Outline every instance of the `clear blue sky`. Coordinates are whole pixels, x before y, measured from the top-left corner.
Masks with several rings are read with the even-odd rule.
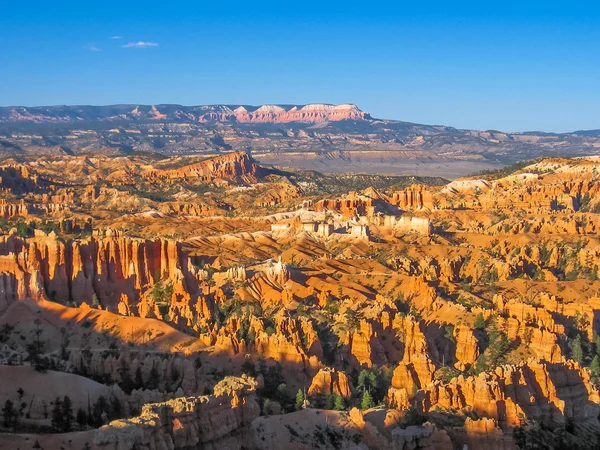
[[[4,0],[0,10],[0,105],[102,104],[123,103],[235,104],[352,102],[377,117],[478,129],[567,131],[600,128],[600,6],[596,2],[430,1],[392,2],[260,1],[129,2],[80,0],[76,2]]]

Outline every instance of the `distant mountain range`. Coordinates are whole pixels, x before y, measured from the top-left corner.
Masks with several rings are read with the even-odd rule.
[[[325,104],[291,105],[264,105],[260,106],[238,105],[222,105],[184,106],[167,104],[169,105],[120,105],[98,106],[61,106],[39,107],[0,107],[0,122],[7,123],[67,123],[97,121],[120,122],[152,122],[163,121],[181,123],[284,123],[292,122],[311,123],[346,120],[371,120],[370,115],[362,111],[355,105],[350,104],[334,105]]]
[[[138,152],[153,152],[165,154],[212,154],[233,151],[249,151],[260,163],[287,165],[326,171],[345,171],[398,174],[423,174],[453,177],[477,170],[544,156],[571,156],[600,154],[600,129],[561,134],[540,132],[512,133],[457,129],[452,127],[424,125],[400,121],[376,119],[353,104],[265,105],[261,106],[227,105],[187,106],[166,104],[160,105],[62,106],[32,107],[0,107],[0,156],[7,157],[100,153],[117,155]]]

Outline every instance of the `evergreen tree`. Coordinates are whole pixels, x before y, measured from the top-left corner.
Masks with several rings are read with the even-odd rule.
[[[504,357],[510,348],[511,344],[505,332],[499,328],[496,319],[490,321],[486,329],[489,340],[489,345],[485,352],[486,360],[485,358],[486,367],[482,368],[485,370],[492,368],[504,362]]]
[[[67,349],[69,345],[71,336],[71,334],[68,329],[64,328],[66,327],[61,327],[60,331],[61,335],[60,353],[61,357],[64,361],[67,361],[69,357],[69,353]]]
[[[256,375],[256,370],[254,365],[250,359],[246,359],[242,365],[241,367],[242,371],[242,373],[244,373],[253,377],[257,376]]]
[[[144,386],[143,378],[141,370],[142,369],[138,366],[135,373],[135,388],[138,389],[142,389]]]
[[[594,338],[594,341],[596,354],[600,355],[600,334],[596,334]]]
[[[125,360],[121,359],[119,371],[120,376],[121,380],[119,385],[128,396],[132,391],[134,387],[134,382],[131,377],[129,368]]]
[[[91,404],[90,398],[88,392],[87,411],[87,424],[90,426],[94,426],[94,417]]]
[[[341,411],[346,409],[345,401],[343,397],[340,395],[336,393],[334,393],[334,404],[333,406],[334,410]]]
[[[371,370],[365,369],[360,372],[358,379],[357,388],[359,392],[367,392],[372,393],[377,387],[378,382],[376,374]]]
[[[268,367],[265,374],[263,371],[264,381],[264,396],[271,398],[277,398],[278,388],[281,384],[285,384],[285,379],[283,375],[282,367],[280,363],[276,363],[275,365]]]
[[[15,428],[18,416],[18,412],[14,406],[13,402],[7,399],[2,409],[3,421],[3,426],[8,428],[9,427]]]
[[[402,427],[413,426],[419,426],[427,421],[427,417],[423,414],[420,406],[417,406],[416,402],[407,409],[404,417],[402,420]]]
[[[365,391],[362,397],[361,404],[361,409],[364,410],[372,408],[374,405],[372,398],[369,392]]]
[[[277,392],[276,399],[284,409],[290,402],[291,404],[291,400],[289,397],[287,389],[287,385],[285,383],[281,383],[277,388]]]
[[[104,419],[104,415],[108,416],[109,410],[109,404],[104,396],[100,396],[96,402],[93,407],[93,426],[97,428],[103,425],[105,421]]]
[[[327,396],[326,395],[324,407],[323,408],[327,410],[332,410],[334,406],[334,394],[332,394]]]
[[[160,378],[158,371],[153,363],[146,386],[147,389],[157,389],[159,388]]]
[[[578,334],[576,338],[573,341],[571,347],[572,355],[572,359],[579,363],[580,364],[582,364],[584,360],[583,350],[581,340],[581,336]]]
[[[62,402],[60,398],[56,397],[51,413],[51,424],[53,428],[57,431],[62,431],[64,426]]]
[[[26,349],[28,353],[29,359],[32,365],[39,371],[44,371],[45,367],[42,356],[46,344],[42,341],[41,336],[43,332],[41,328],[41,322],[39,318],[36,318],[34,322],[35,328],[31,331],[32,339],[26,345]]]
[[[598,356],[599,355],[595,355],[591,362],[589,370],[593,378],[599,378],[600,376],[600,360]]]
[[[73,415],[73,409],[71,399],[66,395],[65,395],[62,403],[62,407],[63,425],[62,431],[67,432],[71,431],[71,425],[74,418]]]
[[[272,413],[271,408],[271,400],[267,398],[264,402],[262,411],[263,413],[263,415],[268,416]]]
[[[109,420],[110,420],[122,417],[122,409],[121,404],[117,398],[117,397],[113,395],[110,400],[110,411],[108,412]]]
[[[79,408],[76,415],[76,420],[80,427],[84,428],[87,424],[88,420],[87,414],[85,410],[81,408]]]
[[[476,317],[474,324],[474,328],[480,330],[481,330],[485,329],[486,325],[485,319],[482,313],[479,313]]]
[[[303,407],[305,399],[304,396],[303,391],[300,389],[299,389],[296,395],[295,404],[296,410],[301,410]]]
[[[150,295],[157,304],[162,305],[170,303],[172,296],[173,290],[173,286],[171,282],[166,285],[160,280],[155,283],[150,291]]]
[[[264,355],[260,354],[258,356],[258,361],[259,365],[258,372],[259,372],[265,376],[267,372],[267,366],[266,361]]]

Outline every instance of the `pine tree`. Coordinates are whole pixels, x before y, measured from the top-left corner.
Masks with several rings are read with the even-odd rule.
[[[14,406],[13,402],[7,399],[2,410],[3,419],[3,423],[4,427],[11,427],[15,428],[18,415],[18,413]]]
[[[158,371],[153,363],[146,386],[147,389],[158,389],[160,380],[160,377]]]
[[[265,399],[263,406],[262,413],[263,411],[263,415],[268,416],[271,414],[271,400],[269,399]]]
[[[119,385],[128,396],[132,391],[134,387],[134,381],[131,379],[129,367],[124,359],[121,359],[120,367],[118,371],[120,375],[121,380]]]
[[[372,398],[369,392],[365,391],[362,398],[361,403],[361,409],[364,410],[372,408],[374,406]]]
[[[242,373],[255,377],[256,375],[256,370],[251,360],[247,359],[246,359],[242,365],[241,367],[242,371]]]
[[[590,367],[589,369],[592,376],[592,377],[596,378],[600,377],[600,360],[598,356],[599,355],[595,355],[591,362]]]
[[[121,404],[116,396],[112,395],[110,401],[110,410],[108,415],[109,420],[122,417],[122,408]]]
[[[88,420],[87,414],[85,410],[81,408],[79,408],[76,415],[76,420],[80,427],[84,428],[87,424]]]
[[[62,407],[63,425],[62,431],[67,432],[71,431],[71,425],[74,418],[73,415],[73,409],[71,399],[66,395],[65,395],[62,403]]]
[[[61,359],[67,361],[69,357],[69,353],[67,349],[69,345],[71,336],[71,334],[68,329],[64,328],[66,327],[61,327],[60,331],[61,335],[60,354]]]
[[[346,409],[345,401],[343,397],[340,395],[336,393],[334,393],[334,404],[333,406],[334,410],[341,411]]]
[[[289,397],[287,389],[287,385],[285,383],[281,383],[278,387],[277,389],[277,393],[276,398],[283,408],[285,408],[287,404],[291,401]]]
[[[572,351],[572,359],[574,360],[580,364],[582,364],[584,359],[583,351],[581,341],[581,337],[582,336],[578,335],[577,336],[572,343],[571,349]]]
[[[483,330],[486,326],[485,318],[484,317],[482,313],[479,313],[476,317],[474,324],[474,328],[479,330]]]
[[[301,410],[303,407],[305,399],[304,396],[303,391],[300,389],[299,389],[296,395],[295,404],[296,410]]]
[[[41,328],[41,322],[39,318],[36,318],[34,322],[35,328],[31,332],[32,336],[32,340],[26,344],[26,349],[28,353],[31,364],[39,371],[44,371],[45,367],[42,360],[42,355],[44,350],[45,344],[41,339],[41,336],[43,332]]]
[[[357,387],[360,392],[368,392],[370,393],[377,389],[377,378],[376,374],[372,371],[367,369],[363,369],[359,374]]]
[[[258,366],[259,364],[258,372],[259,372],[265,376],[266,376],[267,372],[267,366],[266,361],[264,355],[260,354],[258,356]]]
[[[135,388],[138,389],[142,389],[144,386],[143,378],[141,370],[142,369],[138,366],[135,373]]]
[[[56,397],[51,414],[51,424],[54,429],[58,431],[62,431],[64,426],[63,413],[62,402],[59,397]]]
[[[109,405],[105,397],[101,395],[97,400],[93,407],[93,421],[94,425],[93,426],[97,428],[103,425],[105,421],[104,419],[104,415],[108,416],[109,409]]]
[[[87,424],[90,426],[94,426],[94,416],[92,410],[91,401],[88,392],[87,407]]]

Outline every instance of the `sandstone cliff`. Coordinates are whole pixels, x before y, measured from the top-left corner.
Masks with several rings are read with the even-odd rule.
[[[98,430],[94,438],[94,444],[97,449],[117,450],[144,449],[184,449],[200,446],[207,449],[220,449],[237,450],[247,448],[247,439],[243,435],[250,432],[248,425],[260,414],[255,395],[256,384],[252,379],[229,377],[215,385],[213,396],[178,398],[164,402],[144,405],[140,416],[130,419],[114,421]]]

